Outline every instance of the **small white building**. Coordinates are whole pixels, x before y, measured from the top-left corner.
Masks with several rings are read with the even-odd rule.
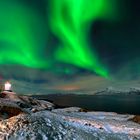
[[[4,85],[4,90],[7,91],[11,91],[11,84],[8,80]]]

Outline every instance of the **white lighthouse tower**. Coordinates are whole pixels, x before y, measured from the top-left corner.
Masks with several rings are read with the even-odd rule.
[[[4,91],[7,91],[12,92],[11,87],[12,87],[10,82],[8,80],[6,83],[5,81],[4,87]]]

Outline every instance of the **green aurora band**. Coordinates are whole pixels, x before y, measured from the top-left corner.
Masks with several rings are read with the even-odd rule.
[[[47,67],[48,65],[45,60],[43,60],[40,54],[46,41],[47,35],[44,29],[45,23],[42,22],[43,20],[41,16],[34,9],[23,3],[22,3],[18,0],[0,0],[0,64],[16,64],[23,65],[28,67],[37,68]]]
[[[91,70],[102,76],[107,77],[108,77],[108,72],[106,68],[101,64],[99,59],[95,51],[91,52],[88,39],[87,39],[91,24],[98,19],[109,19],[107,20],[113,19],[116,13],[116,11],[115,2],[112,2],[112,0],[51,0],[51,5],[50,24],[51,28],[54,33],[61,41],[60,45],[58,48],[55,53],[55,58],[60,61],[67,63],[73,64],[80,67]]]
[[[104,77],[108,77],[108,70],[102,64],[96,52],[90,49],[90,41],[88,40],[88,36],[92,23],[98,19],[109,20],[114,20],[117,14],[116,7],[116,3],[111,0],[51,0],[47,1],[50,11],[47,15],[46,19],[39,11],[23,1],[19,0],[0,0],[0,65],[21,65],[32,68],[41,68],[48,69],[49,67],[53,67],[53,63],[61,62],[71,64],[80,68],[83,68],[94,72]],[[49,46],[48,37],[49,32],[53,33],[59,40],[59,44],[57,45],[53,55],[52,60],[48,59],[46,55],[45,51],[50,51],[46,48],[48,44]],[[49,27],[47,25],[49,22]],[[50,28],[48,31],[47,28]]]

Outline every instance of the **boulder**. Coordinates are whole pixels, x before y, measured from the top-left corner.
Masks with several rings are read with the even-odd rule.
[[[46,101],[38,100],[34,98],[31,97],[18,95],[13,92],[7,92],[5,91],[0,94],[0,119],[5,119],[6,117],[6,119],[11,117],[16,116],[20,114],[28,114],[44,110],[50,110],[54,108],[55,107],[54,104],[51,103]]]

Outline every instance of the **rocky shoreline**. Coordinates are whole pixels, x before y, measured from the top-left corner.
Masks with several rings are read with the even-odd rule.
[[[130,115],[126,114],[126,115],[108,112],[96,112],[92,111],[88,112],[88,111],[77,107],[73,107],[60,109],[58,108],[52,103],[42,100],[38,100],[34,98],[27,96],[21,96],[14,93],[8,92],[2,92],[0,96],[0,140],[85,140],[102,139],[109,140],[107,139],[116,140],[126,140],[133,139],[140,140],[140,116]]]

